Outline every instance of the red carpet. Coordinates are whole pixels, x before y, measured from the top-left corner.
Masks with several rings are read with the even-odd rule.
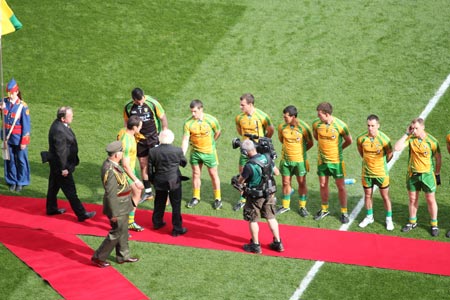
[[[49,217],[45,215],[45,200],[32,198],[1,196],[0,205],[0,241],[16,255],[45,279],[66,299],[98,299],[103,298],[140,299],[149,299],[113,268],[99,269],[89,263],[93,250],[75,236],[79,234],[105,236],[109,229],[109,222],[101,213],[102,206],[87,204],[87,210],[97,210],[97,216],[93,219],[79,224],[71,211],[67,201],[60,201],[60,206],[69,209],[67,214]],[[266,224],[260,224],[260,237],[264,255],[314,260],[441,275],[450,276],[450,243],[388,236],[377,234],[351,232],[284,225],[280,225],[280,230],[286,250],[282,254],[271,250],[267,247],[271,240],[271,234]],[[190,230],[186,235],[175,238],[171,236],[170,213],[165,216],[168,226],[157,231],[151,229],[151,211],[139,210],[135,219],[148,230],[133,234],[132,240],[201,248],[243,252],[242,245],[249,240],[248,224],[240,220],[183,214],[184,225]],[[107,283],[114,279],[115,285],[111,288]],[[144,258],[141,253],[133,253]]]
[[[90,259],[93,253],[92,249],[76,236],[76,234],[88,234],[105,236],[109,230],[106,218],[96,216],[94,220],[83,223],[78,223],[73,213],[52,217],[45,216],[45,199],[38,199],[6,196],[2,195],[0,201],[0,240],[6,247],[50,284],[54,289],[66,299],[150,299],[124,277],[114,268],[101,269],[91,264]],[[60,206],[70,209],[67,201],[60,201]]]

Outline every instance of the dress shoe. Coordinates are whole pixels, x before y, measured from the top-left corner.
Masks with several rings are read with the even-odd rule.
[[[101,268],[109,267],[110,265],[111,264],[105,261],[100,260],[96,258],[92,257],[91,260],[93,264]]]
[[[89,219],[95,216],[96,214],[96,212],[94,211],[90,212],[85,212],[83,215],[79,216],[78,217],[78,221],[81,222],[86,221],[84,220]]]
[[[163,228],[165,225],[166,227],[166,222],[163,222],[159,224],[154,224],[153,227],[153,229],[157,230]]]
[[[16,185],[15,190],[17,192],[21,192],[23,190],[23,186],[21,185]]]
[[[66,209],[62,208],[61,209],[57,209],[56,211],[47,212],[47,215],[53,215],[64,214],[66,211]]]
[[[184,227],[178,230],[175,230],[175,228],[172,232],[172,236],[177,237],[177,236],[185,234],[188,231],[186,227],[185,229]]]
[[[126,263],[133,263],[139,261],[139,258],[135,258],[131,257],[127,259],[122,261],[117,260],[117,263],[121,264]]]
[[[14,184],[10,185],[9,186],[9,191],[13,192],[14,191],[16,190],[16,185]]]

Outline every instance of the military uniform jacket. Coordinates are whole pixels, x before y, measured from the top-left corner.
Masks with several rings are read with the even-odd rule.
[[[103,199],[103,213],[110,218],[119,216],[128,215],[132,211],[133,207],[131,200],[131,188],[127,181],[126,175],[123,169],[116,163],[108,159],[103,164],[101,174],[103,184],[105,191]]]
[[[7,144],[14,145],[28,145],[30,142],[30,133],[31,129],[30,114],[28,106],[24,101],[20,100],[12,103],[10,98],[4,98],[5,107],[3,110],[3,120],[5,128],[5,136],[8,136],[15,118],[18,112],[19,106],[23,105],[19,116],[12,131],[9,139]]]

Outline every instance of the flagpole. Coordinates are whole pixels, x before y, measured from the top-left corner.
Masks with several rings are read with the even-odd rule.
[[[3,69],[3,64],[2,43],[2,38],[3,34],[2,29],[2,25],[3,13],[0,12],[0,70],[1,100],[1,105],[3,106],[4,104],[4,88]],[[4,142],[6,134],[4,119],[3,108],[2,108],[1,112],[2,128],[2,132],[3,142]],[[0,7],[2,7],[2,2],[5,0],[0,0]]]
[[[4,101],[4,89],[3,70],[3,63],[2,44],[2,38],[3,34],[2,29],[2,23],[3,15],[4,14],[0,13],[0,71],[1,99],[1,104],[3,107]],[[3,109],[1,110],[2,130],[2,135],[4,141],[6,134],[5,129]],[[2,7],[2,2],[5,0],[0,0],[0,7]]]

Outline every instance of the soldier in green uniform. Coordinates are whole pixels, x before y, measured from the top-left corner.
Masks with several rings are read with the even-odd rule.
[[[103,185],[105,190],[103,201],[103,212],[110,220],[111,229],[105,239],[100,246],[95,252],[91,259],[94,264],[101,268],[111,266],[106,260],[114,248],[116,251],[116,260],[119,264],[127,262],[136,262],[140,259],[131,257],[128,244],[128,216],[133,208],[131,197],[131,188],[127,180],[126,174],[119,164],[123,156],[123,150],[121,141],[116,141],[109,144],[106,148],[108,157],[103,164],[101,173]]]

